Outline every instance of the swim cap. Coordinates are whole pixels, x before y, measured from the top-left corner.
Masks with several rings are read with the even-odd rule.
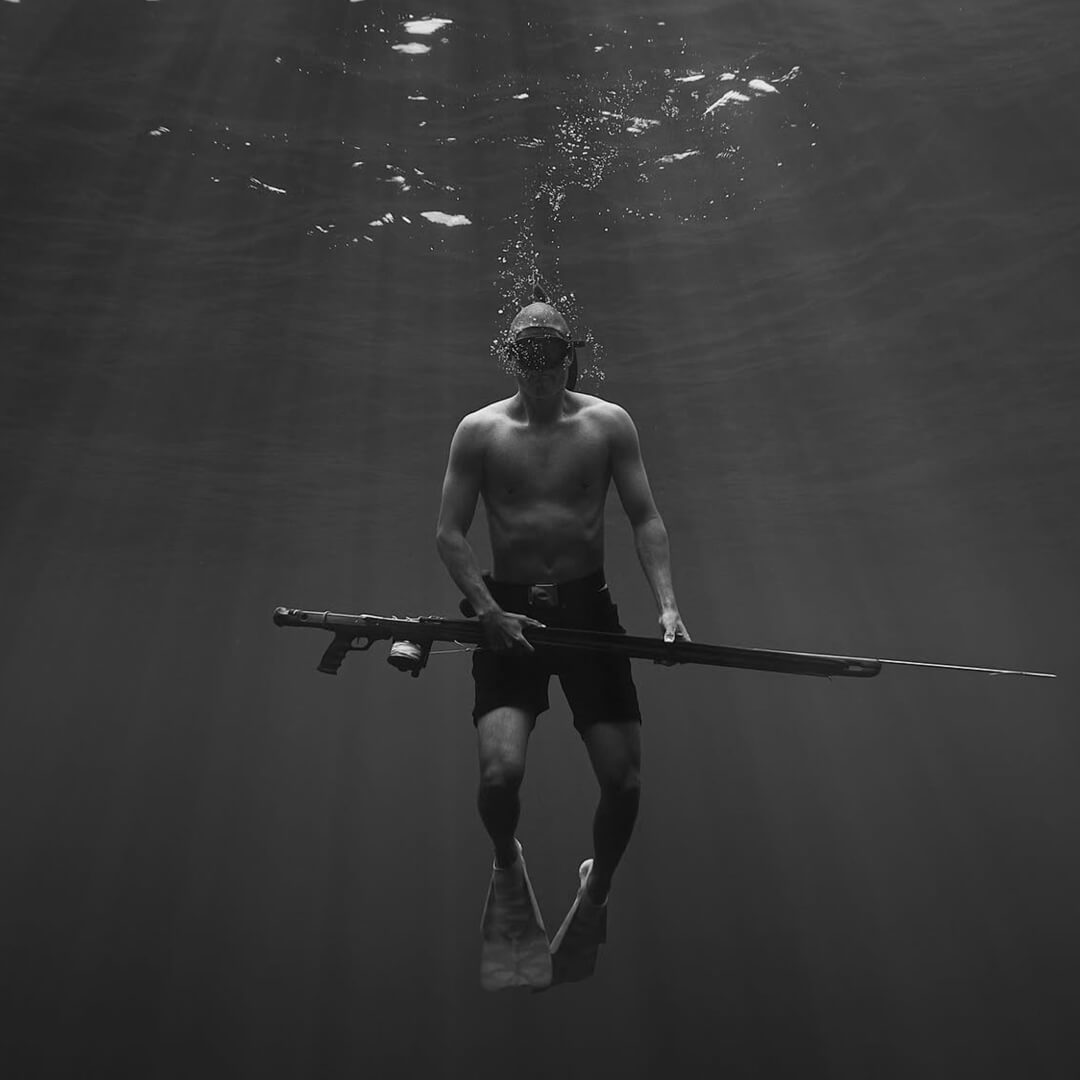
[[[534,290],[534,301],[521,309],[512,321],[510,328],[511,339],[516,340],[522,337],[545,336],[558,336],[569,341],[570,331],[567,322],[558,310],[546,302],[546,296],[538,285]]]

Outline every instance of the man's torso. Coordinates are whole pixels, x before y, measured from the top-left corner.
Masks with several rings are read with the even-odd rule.
[[[608,403],[589,395],[568,392],[562,416],[551,425],[531,426],[526,419],[515,415],[510,399],[487,406],[478,413],[485,423],[485,433],[481,493],[488,519],[496,580],[521,582],[563,582],[584,576],[604,565],[604,505],[611,478],[609,428],[606,422]]]

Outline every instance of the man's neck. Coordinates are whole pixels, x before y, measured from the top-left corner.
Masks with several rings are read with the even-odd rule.
[[[522,392],[518,393],[519,404],[529,424],[536,426],[550,426],[562,418],[565,401],[565,389],[558,394],[548,399],[531,399]]]

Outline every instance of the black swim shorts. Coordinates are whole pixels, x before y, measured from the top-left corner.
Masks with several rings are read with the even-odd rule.
[[[628,656],[537,646],[534,654],[517,649],[503,652],[481,647],[473,652],[472,669],[475,685],[473,722],[499,706],[517,706],[536,716],[549,708],[548,685],[551,675],[558,676],[573,715],[575,728],[581,733],[596,722],[641,722],[641,716]],[[551,586],[500,582],[484,577],[493,597],[505,611],[526,615],[552,627],[595,630],[616,633],[626,633],[618,619],[618,610],[611,598],[601,569],[584,578]]]

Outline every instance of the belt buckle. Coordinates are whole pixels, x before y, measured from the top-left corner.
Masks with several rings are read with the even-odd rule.
[[[529,586],[528,600],[531,606],[543,608],[558,608],[559,602],[558,585],[553,583],[540,583]]]

